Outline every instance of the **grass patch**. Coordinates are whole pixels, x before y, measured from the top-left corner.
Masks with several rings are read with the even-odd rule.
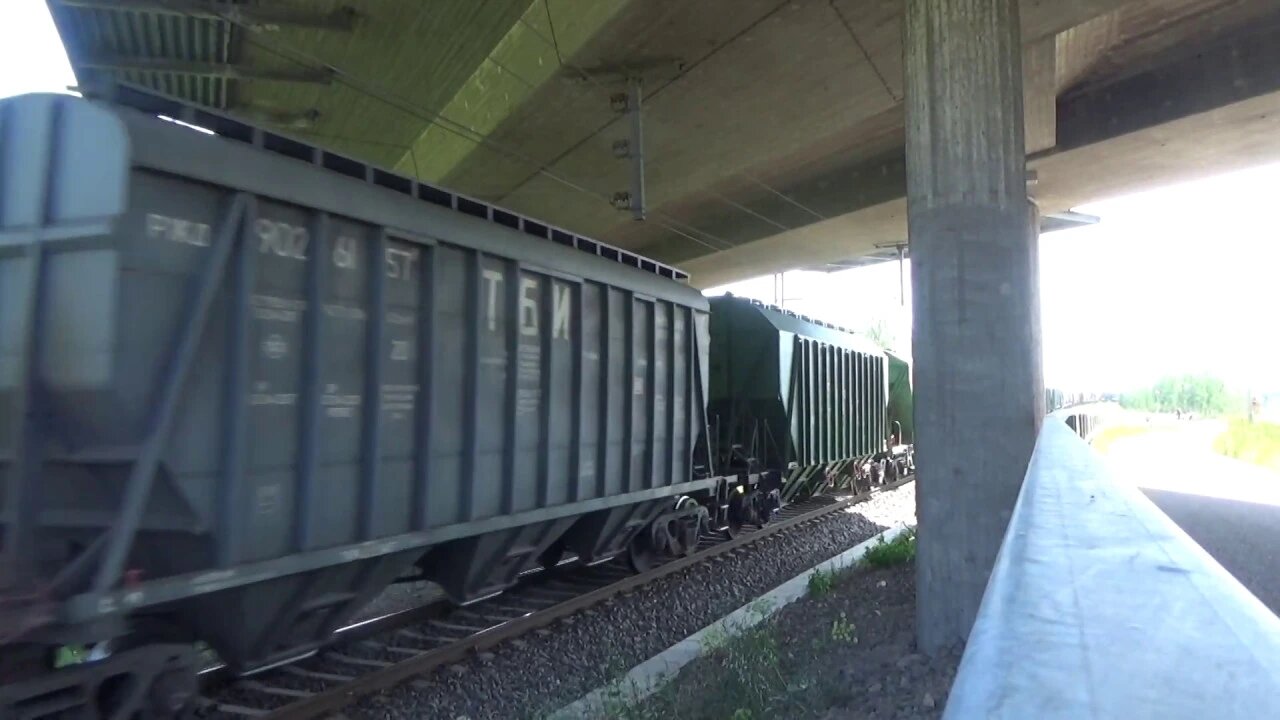
[[[735,720],[760,720],[786,716],[797,707],[807,686],[788,679],[780,641],[773,626],[767,623],[726,641],[709,656],[711,663],[706,672],[713,674],[706,684],[716,692],[701,697],[697,707],[691,707],[677,697],[674,684],[668,685],[647,698],[640,698],[638,692],[624,684],[615,685],[601,708],[602,716],[618,720],[661,720],[678,717],[723,718]],[[852,623],[845,626],[832,631],[853,634]]]
[[[816,569],[810,575],[808,581],[808,592],[810,596],[819,597],[828,593],[834,587],[837,575],[834,571],[828,571],[820,569]]]
[[[1101,453],[1107,452],[1113,443],[1124,438],[1136,436],[1150,432],[1152,428],[1148,425],[1112,425],[1100,429],[1094,436],[1092,443],[1094,449]]]
[[[915,544],[914,531],[904,531],[897,539],[877,545],[884,562],[905,564],[888,571],[870,570],[884,566],[867,564],[810,574],[811,595],[735,636],[720,628],[705,638],[706,655],[681,670],[649,695],[623,678],[611,684],[587,716],[615,720],[774,720],[813,720],[829,717],[833,708],[862,709],[871,683],[897,682],[902,676],[901,666],[882,668],[885,657],[893,658],[893,650],[910,650],[902,642],[900,628],[914,616],[911,596],[900,591],[911,583],[911,559]],[[875,608],[873,617],[867,609],[869,600]],[[853,675],[846,669],[861,668]],[[929,690],[938,698],[938,689]]]
[[[886,568],[904,564],[914,560],[916,552],[916,530],[908,527],[891,541],[886,541],[884,536],[880,536],[877,542],[868,548],[860,563],[863,566],[873,568]],[[817,598],[828,594],[839,581],[842,573],[855,569],[851,566],[842,570],[830,570],[816,569],[808,577],[808,595]]]
[[[831,640],[835,642],[852,643],[857,644],[856,626],[847,619],[847,613],[841,612],[839,617],[832,621],[830,634]]]
[[[916,531],[912,529],[907,529],[891,541],[886,542],[882,536],[878,543],[868,549],[863,560],[865,565],[875,568],[886,568],[904,564],[914,560],[916,552]]]
[[[1274,470],[1280,471],[1280,424],[1261,422],[1251,423],[1243,419],[1231,419],[1226,430],[1216,438],[1213,445],[1215,451],[1223,455],[1255,464]]]
[[[594,716],[616,720],[664,720],[675,718],[706,720],[769,720],[775,718],[807,718],[820,716],[832,702],[831,695],[812,673],[796,671],[802,655],[821,656],[836,647],[859,646],[862,631],[844,610],[821,622],[816,636],[801,641],[780,634],[774,618],[764,619],[771,608],[763,598],[750,607],[763,621],[733,636],[721,626],[709,630],[702,641],[709,652],[691,668],[680,671],[681,676],[697,676],[697,686],[706,690],[691,696],[678,677],[647,696],[623,677],[625,670],[608,673],[616,679],[608,687]],[[889,542],[883,539],[869,548],[860,565],[831,570],[817,569],[808,576],[809,599],[826,598],[825,603],[841,597],[833,592],[858,574],[858,568],[885,568],[912,563],[916,553],[916,530],[908,528]]]

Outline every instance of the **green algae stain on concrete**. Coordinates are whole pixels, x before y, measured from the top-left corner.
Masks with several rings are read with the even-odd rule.
[[[395,166],[397,171],[431,181],[440,181],[463,162],[480,144],[481,138],[489,135],[541,86],[560,72],[561,58],[566,62],[627,4],[628,0],[532,0],[522,15],[441,111],[436,123],[429,124]],[[554,22],[554,34],[547,16]]]
[[[311,84],[256,81],[235,83],[235,103],[284,114],[316,110],[320,115],[311,127],[298,129],[296,133],[330,149],[390,168],[400,161],[434,113],[451,101],[528,8],[530,0],[316,0],[317,12],[348,4],[356,10],[356,25],[351,32],[288,26],[245,39],[240,60],[250,66],[295,68],[299,66],[280,56],[296,53],[341,70],[345,80],[326,84]]]

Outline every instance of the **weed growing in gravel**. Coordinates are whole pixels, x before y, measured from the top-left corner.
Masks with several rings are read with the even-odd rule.
[[[617,687],[626,680],[626,676],[631,668],[631,664],[618,655],[611,653],[601,666],[603,673],[604,683],[610,686],[611,690]]]
[[[766,618],[770,613],[774,605],[774,601],[766,597],[761,597],[752,602],[748,607],[750,611],[756,614],[759,621]]]
[[[894,540],[887,542],[881,537],[879,542],[867,550],[863,561],[867,566],[875,568],[885,568],[905,564],[913,560],[916,552],[916,533],[914,529],[908,529],[897,536]]]
[[[714,695],[705,696],[695,715],[700,718],[727,718],[731,720],[762,720],[766,718],[789,717],[809,688],[805,686],[794,686],[785,675],[781,646],[772,627],[749,629],[737,637],[717,636],[720,641],[710,658],[708,687],[716,688]],[[681,706],[673,686],[667,686],[645,699],[641,699],[633,688],[615,684],[601,709],[606,717],[622,720],[654,720],[677,717],[689,717],[692,708]]]
[[[601,713],[601,717],[616,718],[620,720],[654,720],[662,716],[652,714],[652,709],[645,704],[643,695],[635,681],[626,677],[629,667],[619,656],[610,655],[603,667],[604,673],[607,680],[604,686],[597,710]]]
[[[639,695],[635,688],[625,681],[620,680],[609,685],[605,688],[601,702],[601,709],[606,717],[622,717],[639,707]]]
[[[841,612],[839,617],[832,622],[830,633],[831,638],[833,641],[856,644],[858,640],[856,634],[856,626],[848,620],[845,612]]]
[[[820,569],[815,569],[810,575],[808,581],[808,592],[811,597],[819,597],[824,595],[831,591],[834,586],[836,579],[836,573],[832,571],[827,571]]]
[[[593,710],[598,713],[589,716],[617,720],[665,720],[683,717],[687,708],[682,707],[674,686],[670,684],[665,685],[646,697],[640,691],[634,681],[620,680],[607,687],[600,705]]]
[[[730,637],[726,629],[721,625],[716,625],[707,628],[704,634],[702,643],[708,653],[721,649],[727,645]]]

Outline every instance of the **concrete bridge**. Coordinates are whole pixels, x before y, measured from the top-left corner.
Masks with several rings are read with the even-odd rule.
[[[704,287],[804,265],[847,264],[897,256],[893,246],[905,242],[907,78],[904,74],[903,0],[438,0],[429,4],[350,0],[261,2],[229,12],[206,0],[49,0],[79,80],[125,78],[283,128],[343,151],[685,268]],[[1268,0],[1026,0],[1018,4],[1018,63],[1033,193],[1047,222],[1070,223],[1069,208],[1113,194],[1280,157],[1274,121],[1280,101],[1280,9]],[[629,90],[629,78],[641,82],[646,222],[610,204],[615,192],[633,192],[633,165],[615,156],[614,143],[631,139],[631,120],[611,99]]]
[[[1280,9],[1273,0],[497,0],[219,3],[202,0],[49,0],[79,82],[126,79],[297,133],[349,153],[682,267],[703,287],[803,265],[849,265],[894,256],[908,239],[912,258],[918,459],[920,467],[920,642],[930,649],[968,634],[1018,494],[1043,414],[1036,239],[1043,222],[1072,223],[1071,207],[1118,193],[1280,157]]]

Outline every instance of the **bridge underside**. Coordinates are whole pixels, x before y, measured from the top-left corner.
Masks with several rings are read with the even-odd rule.
[[[200,0],[49,0],[81,84],[106,76],[146,84],[306,138],[685,268],[705,287],[770,272],[872,255],[897,256],[889,247],[906,241],[901,0],[506,0],[387,3],[370,0],[286,1],[231,5]],[[1274,118],[1280,110],[1280,12],[1272,0],[1022,0],[1027,148],[1038,179],[1032,192],[1046,215],[1119,193],[1280,158]],[[611,96],[626,90],[628,76],[642,79],[648,220],[638,221],[609,203],[614,193],[630,189],[632,165],[614,156],[614,142],[629,136],[628,120],[611,106]]]

